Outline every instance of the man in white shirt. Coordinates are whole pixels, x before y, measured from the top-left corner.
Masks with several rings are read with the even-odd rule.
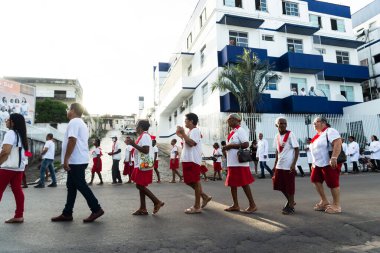
[[[87,126],[81,118],[84,111],[84,109],[82,105],[78,103],[72,103],[67,113],[68,120],[70,120],[62,143],[62,155],[61,157],[64,170],[67,171],[67,199],[65,207],[60,215],[51,219],[54,222],[65,222],[74,220],[72,215],[78,189],[85,199],[92,212],[90,216],[82,221],[86,223],[94,221],[105,213],[104,212],[93,193],[87,184],[85,177],[85,169],[87,168],[89,161],[89,153],[88,142],[89,132]]]
[[[305,89],[306,88],[301,88],[300,94],[298,95],[302,96],[306,96],[307,95]]]
[[[160,174],[158,170],[159,163],[158,150],[159,152],[157,145],[156,145],[157,143],[155,139],[153,139],[152,142],[154,157],[154,170],[156,174],[157,178],[157,183],[161,183],[160,176]]]
[[[121,149],[117,140],[118,140],[116,136],[113,136],[112,138],[113,144],[112,148],[112,152],[109,152],[108,155],[112,156],[113,163],[112,166],[112,184],[117,184],[117,183],[121,184],[122,183],[121,174],[119,169],[119,165],[121,158]]]
[[[261,133],[259,133],[259,140],[257,146],[258,146],[256,155],[258,160],[260,164],[261,172],[261,176],[258,178],[265,178],[264,169],[265,169],[270,173],[271,177],[273,176],[273,172],[272,171],[266,163],[269,159],[268,152],[268,141],[265,139],[263,139],[263,134]]]
[[[371,162],[373,165],[373,171],[377,171],[377,173],[380,169],[380,143],[377,136],[373,135],[371,137],[371,141],[370,145],[369,150],[371,154]]]
[[[283,193],[287,200],[287,202],[282,211],[284,215],[294,214],[295,210],[294,208],[295,202],[294,203],[295,185],[295,176],[296,172],[295,167],[296,167],[299,154],[299,145],[297,139],[293,133],[287,130],[287,120],[282,117],[276,119],[275,124],[278,129],[279,133],[275,137],[274,141],[276,146],[276,158],[273,169],[274,171],[273,189],[280,191]]]
[[[193,206],[185,210],[185,214],[192,214],[201,213],[201,208],[204,208],[212,198],[206,194],[202,191],[202,187],[200,181],[200,169],[202,158],[202,144],[201,142],[202,136],[199,129],[196,127],[198,123],[198,116],[193,113],[189,113],[185,115],[185,127],[190,130],[186,135],[184,128],[180,126],[177,126],[176,134],[181,138],[184,143],[182,154],[183,177],[185,183],[194,189],[195,195],[195,202]],[[203,202],[201,206],[200,199],[202,196]]]
[[[346,156],[347,158],[348,156],[348,147],[347,143],[346,143],[344,138],[342,138],[342,149]],[[345,162],[343,163],[345,170],[345,172],[344,173],[342,172],[341,174],[348,174],[348,167],[347,162]]]
[[[41,154],[42,158],[42,162],[40,168],[40,182],[33,188],[44,188],[45,186],[44,179],[45,181],[45,174],[46,168],[48,168],[52,179],[52,183],[47,186],[50,187],[57,187],[56,177],[54,168],[53,164],[55,155],[55,144],[53,140],[53,134],[49,133],[46,137],[46,141]]]
[[[359,145],[355,140],[355,137],[353,136],[349,136],[348,139],[349,141],[348,148],[347,152],[350,159],[350,163],[351,161],[353,165],[353,173],[359,173],[358,164],[357,165],[359,158],[360,154],[360,150]]]

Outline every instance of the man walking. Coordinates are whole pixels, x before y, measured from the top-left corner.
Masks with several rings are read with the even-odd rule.
[[[90,216],[82,221],[86,223],[94,221],[105,213],[104,212],[93,193],[87,184],[85,178],[85,169],[87,168],[89,161],[88,136],[88,129],[81,117],[83,113],[84,109],[82,105],[78,103],[73,103],[67,113],[67,116],[70,121],[66,130],[62,145],[62,161],[63,167],[67,172],[67,181],[66,185],[68,190],[66,203],[65,207],[60,215],[51,219],[54,222],[59,222],[72,221],[73,219],[72,213],[76,198],[78,189],[85,199],[92,212]]]
[[[121,149],[117,140],[117,138],[115,135],[112,139],[113,143],[112,152],[109,152],[108,155],[112,156],[113,161],[112,168],[112,184],[117,184],[117,183],[121,184],[122,183],[121,174],[119,169],[119,165],[121,158]]]
[[[270,173],[271,177],[273,176],[273,172],[272,171],[266,163],[269,159],[268,152],[268,142],[267,140],[263,138],[263,134],[261,133],[259,133],[259,140],[257,146],[258,146],[256,155],[260,165],[261,171],[261,176],[258,178],[265,178],[264,169],[265,169]]]
[[[40,168],[40,180],[39,184],[34,187],[37,188],[44,188],[45,186],[45,182],[44,184],[45,178],[45,174],[46,168],[48,168],[52,179],[52,183],[47,186],[50,187],[56,187],[57,185],[54,167],[53,165],[55,154],[55,144],[53,140],[53,134],[49,133],[46,137],[46,142],[43,149],[41,154],[43,159]]]
[[[353,173],[359,173],[358,164],[359,157],[360,155],[360,151],[359,144],[355,141],[355,137],[353,136],[349,136],[348,139],[349,141],[347,153],[349,157],[350,162],[352,162],[353,166]]]

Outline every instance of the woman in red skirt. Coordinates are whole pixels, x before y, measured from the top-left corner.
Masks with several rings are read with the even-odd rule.
[[[222,163],[222,156],[223,154],[221,149],[220,148],[218,143],[214,143],[213,147],[214,147],[213,155],[214,159],[213,165],[214,171],[214,175],[213,179],[215,182],[216,178],[216,174],[218,174],[218,180],[222,180],[221,172],[222,170],[221,161]]]
[[[93,162],[93,166],[91,171],[92,175],[91,176],[91,181],[87,184],[92,186],[95,174],[95,173],[99,176],[100,182],[98,185],[102,185],[103,183],[101,172],[102,170],[102,159],[101,161],[102,152],[100,146],[100,139],[96,138],[98,139],[95,139],[93,145],[94,143],[95,148],[92,152]]]
[[[238,114],[234,113],[228,116],[227,122],[229,126],[233,129],[230,133],[227,138],[227,145],[223,149],[227,154],[227,161],[228,173],[225,185],[230,187],[233,201],[233,205],[225,209],[225,211],[232,212],[236,212],[240,211],[237,194],[237,187],[242,187],[249,201],[249,207],[242,212],[248,213],[252,213],[258,210],[253,199],[252,193],[249,185],[255,181],[250,171],[249,162],[240,163],[238,160],[237,153],[240,147],[244,149],[249,147],[249,139],[246,130],[240,127],[241,118]]]
[[[150,126],[149,121],[145,120],[141,120],[137,122],[136,131],[139,136],[136,142],[128,137],[126,142],[134,148],[133,152],[135,159],[135,168],[132,175],[132,178],[136,185],[136,187],[139,191],[140,195],[140,208],[132,214],[135,215],[148,215],[145,198],[147,196],[151,199],[154,204],[153,214],[156,214],[163,205],[164,207],[164,202],[160,201],[147,187],[148,185],[152,183],[153,171],[153,152],[152,141],[151,137],[147,132]],[[148,156],[148,159],[143,158]]]
[[[128,179],[127,183],[132,183],[132,173],[134,169],[133,153],[132,151],[133,149],[131,145],[127,145],[125,155],[124,163],[124,167],[123,174],[124,176],[128,175],[129,179]],[[127,144],[127,139],[126,137],[125,142]]]
[[[170,163],[169,165],[172,172],[172,181],[169,182],[171,183],[175,183],[175,175],[178,175],[180,179],[180,183],[183,180],[182,177],[178,171],[179,167],[179,157],[178,148],[176,145],[177,141],[176,139],[172,139],[171,142],[172,148],[170,154]]]

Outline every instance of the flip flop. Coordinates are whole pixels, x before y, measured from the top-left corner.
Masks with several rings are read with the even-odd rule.
[[[330,205],[329,203],[325,204],[323,204],[317,203],[316,205],[315,203],[314,209],[313,207],[314,211],[325,211],[328,206]]]
[[[140,209],[131,214],[134,215],[148,215],[148,212],[146,210],[142,210]]]
[[[163,202],[158,203],[160,204],[155,205],[153,210],[153,214],[155,214],[159,211],[161,207],[163,207],[165,203]]]
[[[24,219],[22,218],[12,218],[7,220],[4,222],[10,224],[23,223],[24,221]]]
[[[250,210],[249,209],[249,208],[246,209],[241,212],[248,214],[251,214],[257,211],[258,210],[256,206],[254,209]]]
[[[192,206],[192,207],[189,208],[185,210],[185,213],[188,214],[200,214],[201,212],[201,208],[197,209]]]
[[[201,207],[201,208],[205,208],[207,205],[212,199],[211,195],[210,197],[205,200],[203,200]]]
[[[337,214],[342,212],[341,207],[333,206],[335,205],[328,205],[325,211],[326,213],[331,214]]]
[[[230,206],[232,207],[229,207],[225,209],[224,210],[224,211],[229,212],[239,212],[240,211],[240,207],[236,207]]]

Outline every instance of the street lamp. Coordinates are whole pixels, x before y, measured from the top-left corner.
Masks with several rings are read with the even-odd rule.
[[[311,115],[309,114],[310,115],[305,115],[305,123],[307,131],[307,137],[310,138],[309,135],[309,126],[311,123]]]

